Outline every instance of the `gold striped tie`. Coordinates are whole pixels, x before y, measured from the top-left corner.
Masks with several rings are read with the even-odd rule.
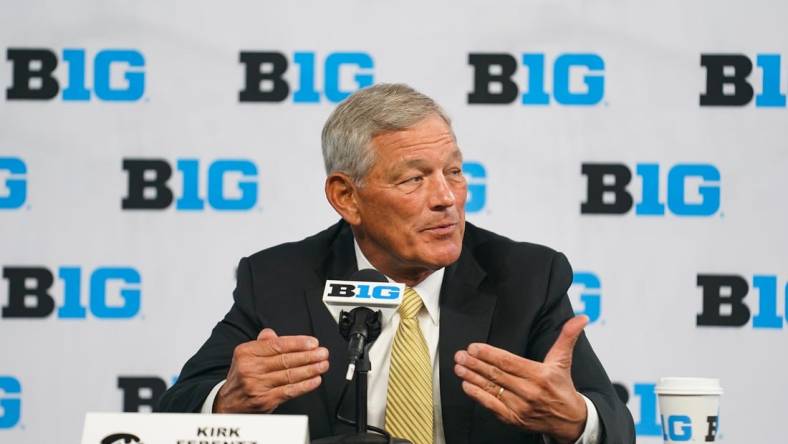
[[[408,287],[405,291],[403,301],[399,308],[400,322],[394,340],[392,349],[385,416],[385,429],[394,436],[410,440],[414,444],[432,444],[433,436],[432,367],[426,342],[419,326],[417,315],[423,305],[421,298],[415,290]]]

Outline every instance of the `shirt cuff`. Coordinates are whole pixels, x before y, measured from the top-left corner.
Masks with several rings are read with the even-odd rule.
[[[599,420],[598,413],[592,401],[591,401],[585,396],[581,394],[582,397],[586,404],[587,410],[587,416],[584,431],[574,444],[599,444]],[[543,435],[544,444],[553,444],[554,442],[550,436]]]
[[[213,388],[209,393],[204,402],[201,409],[200,413],[209,413],[207,414],[213,413],[213,407],[215,399],[219,391],[226,381],[226,379],[216,384]]]

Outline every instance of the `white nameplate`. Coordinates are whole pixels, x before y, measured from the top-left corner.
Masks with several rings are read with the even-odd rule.
[[[301,415],[226,414],[139,413],[87,413],[83,430],[82,444],[282,444],[309,444],[308,417]]]

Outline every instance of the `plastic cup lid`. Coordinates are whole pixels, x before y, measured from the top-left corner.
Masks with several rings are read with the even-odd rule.
[[[654,391],[659,395],[721,395],[723,392],[719,379],[715,378],[681,377],[661,377]]]

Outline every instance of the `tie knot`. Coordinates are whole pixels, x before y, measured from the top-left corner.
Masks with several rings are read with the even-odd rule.
[[[422,300],[416,290],[410,287],[406,287],[404,294],[403,300],[398,310],[401,318],[404,319],[411,319],[415,318],[423,305]]]

